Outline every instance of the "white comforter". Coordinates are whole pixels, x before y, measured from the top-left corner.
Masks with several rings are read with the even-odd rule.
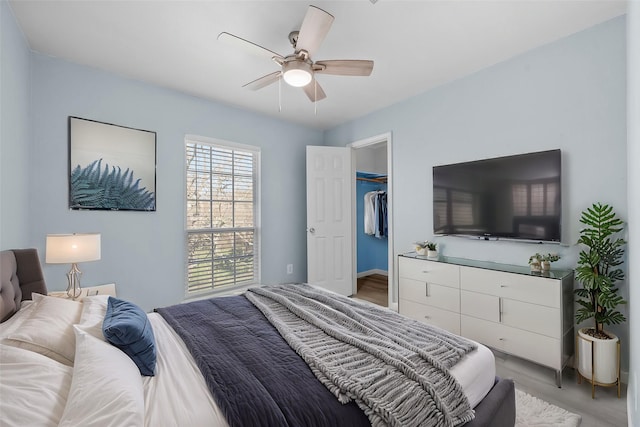
[[[97,363],[89,357],[76,357],[75,366],[69,366],[37,352],[35,347],[22,348],[9,338],[17,331],[28,326],[25,322],[33,308],[28,302],[20,312],[0,326],[0,415],[3,426],[20,426],[24,425],[57,426],[60,422],[80,416],[101,421],[100,427],[106,426],[105,420],[114,420],[110,425],[139,425],[138,420],[144,418],[144,426],[173,425],[204,426],[227,426],[225,419],[213,399],[198,368],[182,341],[160,315],[153,313],[148,315],[154,331],[157,349],[156,375],[152,377],[122,376],[124,368],[114,368],[118,362],[107,360]],[[479,344],[477,349],[463,358],[451,371],[463,387],[472,407],[476,406],[494,385],[495,363],[493,353],[486,347]],[[76,345],[84,345],[82,354],[105,354],[101,341],[100,320],[104,315],[105,299],[97,298],[86,300],[82,310],[82,317],[75,320],[77,327],[70,326],[78,338]],[[145,404],[141,414],[136,414],[135,406],[117,420],[104,410],[109,399],[120,399],[128,394],[130,401],[137,401],[136,393],[141,394]],[[95,390],[90,387],[93,380],[102,382],[102,386]],[[50,337],[55,331],[43,330],[43,334]],[[65,353],[55,348],[40,352],[49,353],[54,350]]]

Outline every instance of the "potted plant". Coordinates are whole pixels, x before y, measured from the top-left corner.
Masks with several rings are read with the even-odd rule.
[[[528,262],[530,266],[531,271],[534,272],[540,272],[541,270],[541,265],[543,258],[542,254],[536,253],[530,257]]]
[[[426,255],[429,257],[437,257],[437,244],[429,241],[425,241],[423,242],[415,242],[415,250],[418,255]]]
[[[604,325],[619,324],[626,321],[625,315],[616,310],[616,306],[627,303],[618,293],[616,283],[624,278],[624,272],[619,267],[623,261],[625,240],[614,235],[623,230],[623,221],[617,217],[612,207],[606,204],[596,203],[582,213],[580,222],[586,226],[580,232],[578,243],[584,246],[580,252],[575,278],[582,287],[574,290],[577,297],[577,302],[580,306],[575,315],[576,322],[579,323],[591,320],[593,326],[580,329],[578,333],[578,365],[579,375],[591,381],[593,385],[618,385],[618,396],[619,392],[619,340],[617,336],[604,330]],[[592,369],[592,354],[595,354]]]
[[[415,247],[415,252],[419,255],[426,255],[427,249],[427,244],[430,242],[426,241],[423,241],[425,242],[416,242],[414,243]]]
[[[430,258],[436,258],[438,255],[437,248],[437,244],[433,242],[426,242],[427,244],[427,256]]]
[[[557,254],[553,254],[549,253],[547,254],[542,256],[541,267],[542,271],[549,271],[550,269],[550,263],[553,262],[558,261],[561,257]]]

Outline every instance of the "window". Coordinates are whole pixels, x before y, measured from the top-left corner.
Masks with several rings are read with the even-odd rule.
[[[258,148],[198,137],[187,136],[185,143],[186,173],[186,223],[187,281],[186,288],[188,294],[259,283],[260,279],[259,228],[259,172],[260,152]]]

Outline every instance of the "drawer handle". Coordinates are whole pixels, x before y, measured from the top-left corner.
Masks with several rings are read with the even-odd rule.
[[[422,273],[428,273],[431,271],[423,270]]]
[[[425,295],[426,297],[430,297],[429,290],[429,286],[428,282],[425,282]]]
[[[502,338],[499,338],[500,341],[504,341],[506,339]]]
[[[504,285],[500,285],[500,288],[505,288],[508,286]]]
[[[503,300],[501,296],[499,299],[499,322],[502,323],[503,309]]]
[[[425,315],[424,317],[425,319],[429,319],[432,317]]]

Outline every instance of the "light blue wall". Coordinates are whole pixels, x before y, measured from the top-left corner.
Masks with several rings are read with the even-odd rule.
[[[399,253],[410,251],[414,241],[432,239],[432,166],[505,155],[561,148],[563,158],[563,245],[537,245],[505,241],[489,242],[456,237],[435,238],[443,255],[526,265],[530,255],[536,252],[559,252],[564,257],[553,266],[574,268],[576,262],[580,212],[596,201],[612,204],[623,219],[627,220],[626,119],[626,61],[625,20],[623,16],[556,42],[530,51],[504,62],[325,132],[325,142],[329,145],[341,145],[391,131],[393,135],[393,190],[394,246]],[[623,343],[628,342],[628,323],[610,329],[621,337]],[[628,285],[622,284],[621,295],[628,297]],[[623,369],[628,367],[628,353],[624,350]],[[628,316],[628,306],[621,309]]]
[[[365,234],[364,229],[364,196],[367,192],[379,190],[386,191],[387,185],[378,183],[363,181],[356,181],[356,228],[357,250],[357,273],[366,272],[372,270],[377,270],[388,271],[388,242],[386,237],[380,238]]]
[[[30,68],[29,63],[30,51],[23,35],[7,2],[3,0],[0,3],[0,248],[21,248],[28,239],[29,223],[28,219],[29,205],[29,184],[31,173],[29,134],[30,124],[29,119]]]
[[[628,156],[627,160],[629,184],[628,190],[629,208],[629,295],[630,364],[627,394],[627,404],[628,426],[640,426],[640,392],[639,388],[640,376],[640,230],[640,170],[638,166],[640,159],[640,97],[640,1],[630,1],[627,18],[628,86],[628,117],[633,119],[628,121]]]
[[[322,133],[234,108],[35,53],[32,57],[31,99],[33,136],[32,141],[30,196],[33,201],[29,242],[43,253],[46,233],[102,232],[102,261],[81,264],[84,284],[116,283],[118,295],[135,302],[147,310],[180,302],[184,295],[184,134],[193,134],[262,147],[262,282],[269,283],[306,280],[306,252],[305,145],[322,145]],[[67,119],[71,115],[157,132],[157,212],[69,211],[68,206],[68,154]],[[45,265],[44,270],[48,286],[53,290],[65,288],[65,273],[69,266]],[[286,266],[294,263],[294,275],[286,275]]]

